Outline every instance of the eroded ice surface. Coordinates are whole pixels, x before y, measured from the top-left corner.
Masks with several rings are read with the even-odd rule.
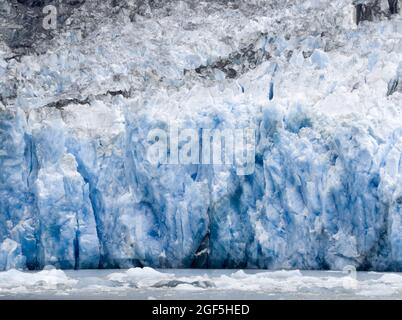
[[[37,52],[16,57],[3,42],[0,54],[0,270],[15,268],[39,269],[50,264],[64,269],[83,268],[127,268],[131,266],[293,269],[339,269],[350,264],[364,270],[402,270],[402,164],[401,160],[402,140],[401,86],[402,58],[402,17],[396,15],[354,25],[351,1],[269,1],[267,5],[230,6],[220,2],[174,1],[142,15],[131,14],[129,6],[120,9],[105,10],[110,3],[104,0],[95,11],[96,1],[89,1],[75,10],[52,40],[41,45]],[[256,129],[255,172],[247,176],[238,176],[234,167],[224,168],[205,165],[155,166],[147,160],[146,153],[151,143],[146,137],[151,129],[167,127],[171,122],[182,128],[228,129],[252,127]]]
[[[172,269],[157,270],[149,268],[134,268],[126,270],[82,270],[76,271],[46,270],[38,272],[23,272],[15,270],[0,272],[0,299],[136,299],[270,299],[400,299],[402,292],[402,275],[397,273],[357,272],[355,277],[340,272],[330,271],[273,271],[239,270],[210,270],[188,269],[184,270]]]

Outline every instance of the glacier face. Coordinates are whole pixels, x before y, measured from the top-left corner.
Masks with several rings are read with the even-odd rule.
[[[131,266],[294,269],[340,269],[349,264],[365,270],[402,270],[402,174],[402,122],[400,78],[402,70],[402,20],[399,14],[354,26],[351,1],[259,1],[235,5],[224,1],[190,1],[170,1],[160,6],[142,1],[126,1],[109,11],[112,1],[88,1],[73,12],[52,38],[37,44],[37,52],[17,55],[3,42],[0,49],[0,270],[15,268],[40,269],[49,264],[61,268],[126,268]],[[151,144],[147,134],[154,128],[166,129],[172,123],[182,128],[234,129],[252,127],[256,133],[255,169],[252,175],[237,176],[235,166],[194,165],[153,165],[145,156]]]

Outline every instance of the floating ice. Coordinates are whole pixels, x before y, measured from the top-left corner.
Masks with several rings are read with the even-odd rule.
[[[38,290],[56,290],[54,289],[64,290],[67,288],[77,284],[79,282],[74,279],[70,279],[62,270],[58,270],[54,269],[50,270],[44,270],[39,272],[31,273],[22,272],[14,269],[9,270],[4,272],[0,272],[0,292],[4,290],[11,291],[15,293],[22,292],[33,289]]]
[[[238,270],[240,271],[227,270],[172,269],[160,271],[153,271],[148,268],[134,268],[129,270],[68,270],[64,272],[55,269],[38,272],[22,272],[15,270],[0,272],[0,297],[7,298],[28,298],[34,295],[39,298],[60,298],[67,299],[92,298],[113,299],[117,297],[121,299],[146,299],[150,297],[157,299],[171,299],[173,294],[175,298],[186,299],[279,299],[287,298],[298,299],[318,299],[343,298],[366,299],[379,298],[398,299],[402,291],[401,275],[392,273],[357,272],[353,277],[342,272],[330,271],[284,271]],[[127,277],[129,273],[135,273],[139,282],[134,282]],[[155,279],[150,275],[156,275]]]

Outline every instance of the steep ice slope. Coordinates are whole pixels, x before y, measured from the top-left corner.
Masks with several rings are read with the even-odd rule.
[[[91,11],[97,3],[89,1],[75,11],[53,40],[38,45],[40,53],[13,58],[7,46],[0,55],[0,270],[14,267],[37,269],[49,264],[64,268],[128,267],[145,265],[156,267],[235,267],[264,268],[339,269],[347,265],[376,270],[402,270],[401,209],[401,91],[402,21],[400,15],[355,27],[352,20],[353,8],[349,1],[322,1],[265,1],[237,6],[218,1],[201,2],[175,1],[156,8],[150,7],[139,15],[128,6],[107,14],[107,10]],[[238,176],[235,167],[204,165],[154,165],[145,157],[151,144],[147,136],[153,128],[166,128],[172,123],[181,128],[256,128],[255,170],[252,175]]]

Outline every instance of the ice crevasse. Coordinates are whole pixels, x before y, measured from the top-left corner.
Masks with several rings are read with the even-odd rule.
[[[64,269],[103,268],[126,268],[134,266],[162,267],[302,269],[339,269],[351,265],[363,270],[402,270],[402,87],[402,20],[400,15],[354,25],[350,18],[352,7],[348,1],[298,1],[252,16],[238,9],[220,7],[211,13],[211,4],[203,2],[194,7],[182,0],[179,5],[173,5],[169,15],[137,16],[133,22],[122,12],[118,24],[110,17],[102,19],[102,27],[83,37],[79,32],[69,29],[55,38],[46,52],[11,58],[7,46],[0,47],[0,269],[40,269],[49,264]],[[255,128],[255,169],[250,175],[237,175],[235,166],[152,164],[145,156],[151,145],[148,135],[153,128],[166,129],[172,123],[181,128],[237,129]],[[80,17],[81,11],[77,8],[72,17]],[[191,25],[187,23],[186,14],[192,17]]]

